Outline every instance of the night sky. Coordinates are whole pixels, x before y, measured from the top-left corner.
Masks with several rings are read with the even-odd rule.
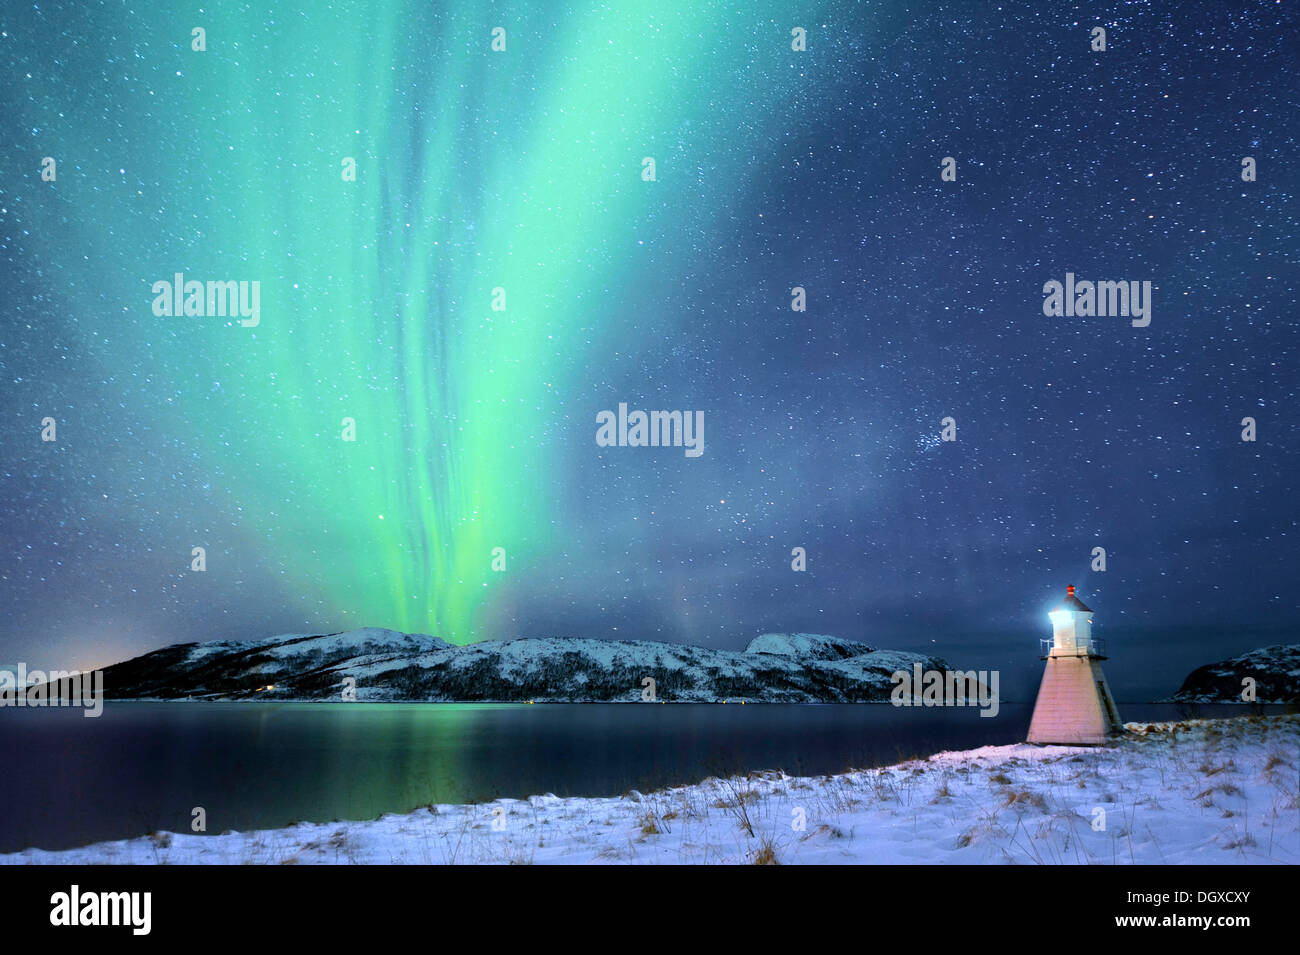
[[[824,632],[1024,675],[1003,694],[1032,689],[1049,608],[1075,583],[1109,645],[1108,675],[1120,698],[1172,691],[1193,666],[1295,636],[1300,447],[1296,420],[1300,110],[1300,17],[1281,3],[802,4],[789,2],[545,4],[74,2],[6,5],[0,36],[0,663],[90,668],[173,643],[379,626],[465,641],[522,636],[645,638],[738,649],[762,631]],[[628,409],[704,411],[704,449],[597,446],[597,413]],[[154,315],[152,285],[180,273],[188,280],[260,282],[260,319]],[[1117,316],[1046,317],[1043,286],[1078,279],[1153,283],[1150,326]],[[207,570],[191,571],[192,547],[206,547]],[[792,547],[806,548],[807,571],[792,571]],[[1093,26],[1106,28],[1106,52],[1091,50]],[[1093,547],[1106,548],[1106,571],[1090,570]],[[807,51],[792,50],[792,28],[807,30]],[[1243,417],[1256,419],[1257,441],[1242,441]],[[942,158],[956,159],[956,181],[941,180]],[[206,29],[206,51],[191,50],[193,27]],[[806,289],[807,311],[791,310],[794,287]]]

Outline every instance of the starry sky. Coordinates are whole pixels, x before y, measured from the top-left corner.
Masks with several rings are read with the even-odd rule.
[[[176,642],[382,626],[464,642],[521,635],[653,639],[738,649],[761,631],[816,631],[1035,675],[1047,611],[1075,583],[1111,646],[1110,680],[1120,694],[1173,690],[1190,667],[1265,643],[1295,640],[1299,440],[1296,422],[1300,50],[1294,6],[1270,2],[1057,4],[547,3],[103,2],[9,4],[0,34],[0,663],[91,668]],[[597,445],[596,414],[629,409],[704,411],[704,452]],[[1084,279],[1153,282],[1150,327],[1119,317],[1045,317],[1043,284]],[[188,279],[260,282],[260,324],[219,316],[155,316],[151,286],[180,272]],[[806,548],[807,571],[792,571],[792,547]],[[1093,26],[1107,30],[1107,51],[1091,50]],[[806,289],[807,311],[791,310],[793,287]],[[1245,416],[1257,419],[1257,441],[1241,440]],[[1241,180],[1244,156],[1256,159],[1257,181]],[[191,570],[193,547],[206,548],[206,571]],[[1106,571],[1091,570],[1093,547],[1106,548]],[[792,28],[806,29],[807,50],[792,50]]]

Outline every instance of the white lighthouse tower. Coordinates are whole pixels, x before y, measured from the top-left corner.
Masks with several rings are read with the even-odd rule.
[[[1066,599],[1049,613],[1054,630],[1051,646],[1045,658],[1046,667],[1029,728],[1028,743],[1099,744],[1107,742],[1109,737],[1122,732],[1119,714],[1099,662],[1105,659],[1104,646],[1091,635],[1092,610],[1076,597],[1074,586],[1068,586]]]

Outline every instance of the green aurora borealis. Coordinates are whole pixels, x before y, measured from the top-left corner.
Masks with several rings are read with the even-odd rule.
[[[1007,668],[1004,685],[1036,686],[1043,615],[1073,582],[1135,662],[1111,677],[1118,694],[1168,694],[1173,676],[1259,646],[1292,642],[1300,441],[1288,410],[1297,401],[1297,195],[1296,12],[1284,4],[1147,3],[1087,11],[1052,4],[744,3],[223,3],[44,0],[0,12],[0,614],[0,665],[88,670],[175,643],[384,627],[462,642],[527,637],[645,639],[740,650],[761,632],[820,633]],[[1044,285],[1067,276],[1152,283],[1151,322],[1044,315]],[[703,413],[706,452],[598,445],[597,415],[628,408]],[[260,283],[260,325],[225,317],[155,316],[153,286],[180,273],[192,281]],[[1109,49],[1090,48],[1094,16],[1107,24]],[[807,28],[807,51],[791,50],[793,27]],[[206,547],[206,572],[191,570],[193,547]],[[43,158],[58,161],[57,181],[42,180]],[[203,27],[207,51],[191,50],[191,29]]]
[[[620,334],[669,331],[673,318],[628,313],[624,292],[638,282],[638,240],[685,249],[752,173],[752,145],[778,125],[790,97],[813,86],[790,62],[788,11],[772,19],[747,5],[742,27],[727,7],[625,3],[552,13],[463,5],[304,2],[257,14],[245,6],[108,5],[74,13],[39,61],[62,64],[14,93],[39,155],[23,159],[27,187],[18,203],[28,244],[38,259],[61,262],[54,308],[75,318],[75,353],[146,430],[121,437],[161,445],[157,464],[178,479],[143,496],[120,489],[163,534],[152,546],[187,557],[192,544],[207,546],[212,571],[233,560],[243,572],[274,574],[287,601],[312,605],[341,627],[369,624],[469,641],[494,591],[491,549],[504,546],[512,569],[543,559],[564,540],[553,509],[559,472],[547,435],[565,413],[561,396],[605,344]],[[155,318],[149,286],[178,272],[188,279],[261,281],[261,324],[252,329],[226,318]],[[122,428],[110,402],[86,408],[67,401],[55,412],[66,435]],[[196,482],[211,495],[204,508],[226,516],[188,526]],[[57,183],[40,183],[37,159],[48,154],[60,162]],[[799,82],[757,84],[756,75],[781,69]],[[490,51],[491,29],[507,28],[507,52]],[[641,181],[641,157],[655,157],[658,182]],[[192,26],[205,27],[207,52],[190,51]],[[344,156],[357,159],[357,181],[339,176]],[[345,416],[356,420],[356,443],[339,439]],[[506,289],[506,311],[489,308],[494,287]]]

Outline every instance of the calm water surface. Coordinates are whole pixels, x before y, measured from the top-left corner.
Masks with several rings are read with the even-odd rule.
[[[99,719],[86,719],[78,709],[0,710],[0,764],[7,770],[0,791],[0,853],[35,846],[54,850],[163,830],[188,832],[193,807],[205,808],[210,833],[284,826],[293,822],[372,819],[387,812],[405,812],[433,802],[460,803],[539,794],[606,796],[698,781],[706,776],[778,768],[794,775],[834,773],[941,751],[1024,740],[1032,708],[1024,704],[1003,704],[997,717],[981,718],[976,708],[898,708],[885,704],[671,704],[327,704],[109,703]],[[1124,705],[1120,714],[1128,721],[1245,714],[1244,706]]]

